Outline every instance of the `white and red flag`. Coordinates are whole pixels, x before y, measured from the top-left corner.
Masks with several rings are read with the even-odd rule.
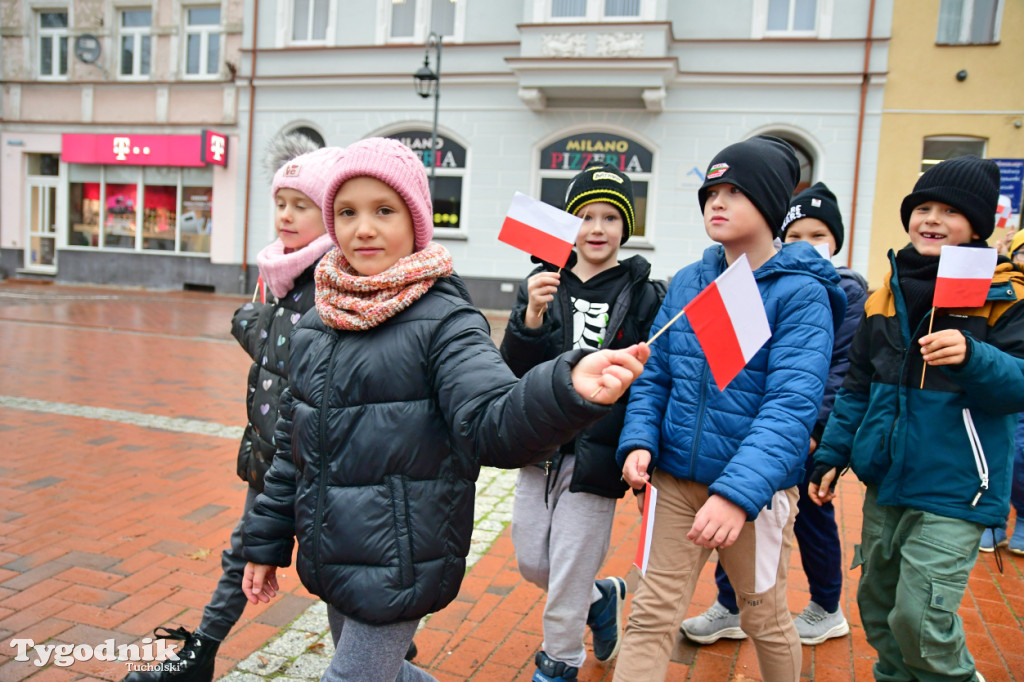
[[[640,539],[634,564],[640,571],[644,576],[648,565],[655,515],[655,511],[657,496],[657,490],[649,482],[646,487]]]
[[[939,308],[977,307],[985,304],[997,261],[997,251],[993,248],[980,248],[943,245],[941,249],[932,307]]]
[[[684,308],[685,314],[692,327],[703,350],[719,390],[723,390],[771,336],[771,332],[761,296],[747,258],[744,253]]]
[[[551,264],[564,267],[574,246],[578,232],[582,225],[583,220],[550,205],[516,191],[498,237],[500,241],[527,252]]]
[[[995,226],[999,228],[1008,228],[1012,219],[1012,201],[1009,196],[1000,194],[998,200],[996,214],[995,216],[996,220]]]

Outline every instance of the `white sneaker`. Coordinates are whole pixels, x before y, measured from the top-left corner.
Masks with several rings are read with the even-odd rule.
[[[731,614],[726,607],[722,605],[717,601],[705,612],[697,616],[683,621],[679,630],[688,638],[695,642],[702,644],[711,644],[723,638],[741,640],[747,638],[747,634],[740,628],[740,614]]]
[[[849,626],[840,608],[833,613],[828,612],[812,600],[800,615],[793,619],[802,644],[811,646],[819,644],[829,639],[844,636],[849,633]]]

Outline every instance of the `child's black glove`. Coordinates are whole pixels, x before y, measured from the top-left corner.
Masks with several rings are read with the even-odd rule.
[[[826,463],[816,462],[810,478],[810,482],[819,487],[825,474],[838,468]],[[830,487],[829,492],[834,492],[836,484],[841,474],[837,474],[833,479]]]

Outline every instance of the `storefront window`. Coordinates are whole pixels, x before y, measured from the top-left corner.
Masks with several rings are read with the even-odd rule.
[[[90,247],[201,254],[209,254],[212,223],[212,172],[205,168],[146,167],[125,167],[71,164],[69,168],[67,246],[72,247]]]
[[[394,133],[387,136],[401,142],[420,155],[429,176],[434,175],[433,205],[434,213],[434,225],[436,229],[453,228],[462,228],[461,212],[463,181],[466,165],[466,149],[450,138],[438,134],[436,149],[431,153],[432,132],[411,130]],[[444,236],[444,232],[439,232],[437,236]],[[436,163],[436,170],[430,167]]]
[[[542,149],[540,154],[541,200],[560,209],[564,208],[566,191],[572,178],[591,163],[610,164],[628,176],[632,182],[636,220],[634,236],[642,238],[646,236],[646,212],[653,157],[652,152],[635,141],[618,135],[598,132],[584,132],[560,139]]]

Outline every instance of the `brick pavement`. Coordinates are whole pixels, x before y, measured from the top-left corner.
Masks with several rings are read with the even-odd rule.
[[[31,638],[37,643],[98,643],[111,636],[119,643],[138,641],[158,625],[195,627],[220,571],[218,557],[238,517],[246,488],[232,473],[248,362],[228,334],[228,319],[242,297],[2,282],[0,292],[0,430],[5,445],[0,484],[0,680],[121,679],[123,664],[96,661],[65,667],[39,667],[13,660],[12,637]],[[416,661],[440,680],[528,680],[541,635],[542,593],[519,577],[507,529],[509,473],[487,472],[481,480],[474,562],[456,602],[424,622],[416,639],[421,653]],[[218,654],[217,674],[241,682],[316,678],[331,651],[323,611],[287,569],[281,577],[283,595],[269,605],[250,606]],[[960,611],[974,656],[988,680],[1024,680],[1024,559],[1005,555],[1001,574],[991,554],[980,557]],[[848,572],[843,605],[852,626],[851,636],[804,650],[804,680],[871,680],[872,651],[867,645],[852,596],[858,572]],[[700,649],[679,641],[669,680],[760,680],[750,642],[722,642]],[[631,499],[619,504],[605,574],[627,575],[640,528]],[[838,511],[847,557],[859,534],[861,487],[850,477],[841,483]],[[797,613],[807,603],[807,584],[795,554],[790,575],[790,606]],[[712,564],[705,567],[689,615],[696,615],[714,601]],[[580,672],[581,682],[610,679],[612,669],[590,659]]]

